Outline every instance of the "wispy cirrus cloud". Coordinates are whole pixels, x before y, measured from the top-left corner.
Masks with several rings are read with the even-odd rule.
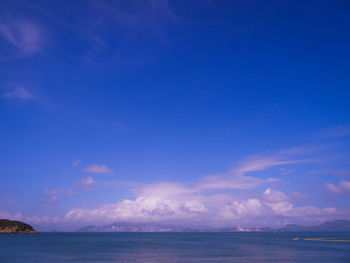
[[[246,175],[250,173],[262,171],[277,167],[283,171],[287,170],[280,166],[289,165],[295,165],[299,164],[317,162],[316,158],[305,157],[319,148],[315,147],[296,147],[273,153],[263,153],[251,155],[241,161],[229,172],[225,174],[205,177],[200,182],[197,187],[202,190],[237,189],[252,189],[263,184],[279,182],[281,179],[272,177],[266,178],[262,178]],[[295,169],[289,169],[294,173]]]
[[[16,201],[13,195],[7,194],[0,194],[0,198],[5,202],[13,203],[16,202]]]
[[[72,189],[64,189],[60,188],[58,189],[50,190],[46,190],[45,189],[44,194],[49,196],[50,197],[49,200],[50,202],[54,202],[57,201],[59,196],[62,195],[67,195],[69,196],[75,194],[75,191]]]
[[[256,154],[249,156],[243,160],[239,162],[237,167],[235,167],[232,171],[233,174],[244,174],[252,172],[262,171],[275,167],[292,164],[298,164],[315,162],[319,161],[315,158],[311,158],[307,156],[319,149],[319,147],[295,147],[274,153],[264,153]]]
[[[90,176],[83,178],[79,181],[74,184],[74,185],[82,187],[84,190],[89,191],[93,190],[97,187],[98,183]]]
[[[139,1],[135,0],[125,1],[105,1],[107,0],[98,1],[94,0],[87,3],[93,18],[89,17],[80,27],[76,28],[82,41],[85,41],[90,47],[82,58],[88,63],[94,63],[105,59],[109,59],[118,65],[131,66],[137,66],[144,65],[151,58],[147,55],[139,53],[137,49],[131,53],[125,49],[124,45],[120,45],[120,43],[128,43],[128,46],[139,46],[140,40],[148,43],[153,42],[155,46],[162,42],[170,41],[165,37],[166,31],[166,25],[170,22],[178,23],[180,19],[173,11],[167,0],[149,0]],[[119,37],[118,41],[113,42],[115,34]],[[105,28],[110,28],[108,33]],[[85,26],[87,22],[90,26]],[[111,45],[111,38],[113,43]]]
[[[294,169],[288,169],[281,167],[279,167],[279,171],[280,170],[282,175],[286,175],[291,174],[297,171]]]
[[[42,90],[29,84],[18,83],[14,84],[12,83],[8,83],[10,84],[5,84],[3,89],[2,87],[0,90],[0,97],[1,99],[5,99],[12,102],[21,103],[29,102],[38,104],[45,107],[49,109],[51,109],[55,108],[55,105],[42,94]]]
[[[350,177],[350,171],[343,169],[325,169],[321,170],[318,170],[310,171],[310,174],[319,175],[317,174],[331,175],[335,175],[343,177]]]
[[[95,164],[96,165],[92,165],[85,167],[83,171],[87,173],[106,174],[110,174],[114,173],[114,171],[106,166],[105,165],[101,165]]]
[[[171,19],[175,21],[181,20],[175,14],[171,8],[169,4],[168,0],[146,0],[141,2],[133,0],[124,3],[116,1],[112,2],[103,0],[104,1],[90,1],[90,7],[94,9],[105,16],[111,18],[116,21],[124,25],[129,27],[134,26],[143,27],[148,26],[152,23],[158,22],[162,17]]]
[[[196,188],[201,191],[209,191],[229,189],[240,189],[242,190],[253,189],[263,184],[276,182],[280,180],[276,178],[259,179],[260,178],[238,174],[239,175],[221,175],[209,176],[202,179]]]
[[[42,49],[44,41],[43,33],[41,27],[37,24],[29,20],[17,20],[11,21],[0,21],[0,37],[8,43],[11,47],[16,49],[22,55],[30,55],[34,54],[38,52]]]
[[[311,198],[310,197],[306,195],[299,192],[292,192],[291,195],[292,197],[303,200],[307,200]]]
[[[22,100],[37,100],[37,97],[27,89],[21,86],[17,85],[2,94],[3,98],[9,99]]]
[[[342,180],[339,184],[325,183],[325,186],[327,190],[331,193],[335,194],[350,193],[350,181],[346,181]]]
[[[44,193],[45,195],[49,196],[49,201],[53,203],[57,201],[58,200],[60,196],[71,196],[82,190],[85,191],[90,191],[95,190],[98,185],[98,182],[97,182],[90,176],[86,177],[85,177],[80,180],[76,182],[72,183],[70,187],[61,187],[56,189],[50,190],[45,190]]]
[[[75,160],[72,164],[73,167],[79,166],[81,162],[81,161],[82,160],[79,159]]]
[[[348,125],[342,125],[338,126],[332,127],[322,130],[318,135],[322,138],[334,138],[341,137],[350,136],[350,126]]]

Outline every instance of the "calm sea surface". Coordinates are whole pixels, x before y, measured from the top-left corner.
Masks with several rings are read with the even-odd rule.
[[[42,233],[37,235],[12,235],[4,234],[0,235],[0,262],[33,262],[37,263],[44,262],[54,263],[59,262],[252,262],[256,263],[263,262],[339,262],[350,263],[350,243],[338,242],[329,242],[298,240],[292,240],[296,237],[304,238],[327,237],[350,238],[350,233],[222,233]]]

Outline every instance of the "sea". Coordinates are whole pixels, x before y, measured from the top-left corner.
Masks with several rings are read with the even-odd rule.
[[[31,263],[82,262],[130,262],[134,263],[173,262],[252,262],[256,263],[263,262],[315,262],[350,263],[350,243],[338,240],[350,240],[350,233],[268,233],[256,232],[208,233],[204,232],[198,233],[180,233],[51,233],[29,234],[0,234],[0,263]],[[304,240],[307,238],[327,238],[318,240]]]

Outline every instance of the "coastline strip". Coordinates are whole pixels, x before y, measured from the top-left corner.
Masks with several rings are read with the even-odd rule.
[[[316,241],[331,242],[350,242],[350,239],[339,239],[323,238],[304,238],[304,240],[309,241]]]

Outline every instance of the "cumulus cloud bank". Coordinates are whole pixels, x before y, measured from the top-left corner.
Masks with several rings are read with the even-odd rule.
[[[172,187],[179,190],[179,185],[162,184],[162,191],[157,191],[153,195],[149,194],[149,188],[134,200],[123,200],[114,204],[106,204],[94,209],[72,209],[65,216],[65,220],[76,221],[83,221],[92,223],[97,222],[109,222],[126,220],[136,222],[146,222],[193,223],[199,223],[215,225],[230,225],[241,222],[257,222],[256,219],[270,220],[270,222],[275,222],[276,218],[288,220],[296,219],[301,221],[316,220],[324,220],[338,216],[343,213],[334,208],[319,208],[311,206],[307,206],[295,207],[288,196],[284,193],[275,189],[267,188],[262,195],[251,198],[242,199],[232,194],[222,194],[204,195],[186,190],[186,188],[181,188],[182,192],[180,194],[176,193]]]
[[[151,194],[151,185],[146,186],[134,200],[126,199],[115,203],[105,204],[93,209],[82,209],[80,208],[72,209],[66,213],[64,217],[51,217],[25,216],[19,213],[15,214],[0,212],[0,216],[13,219],[22,220],[35,224],[45,224],[54,223],[78,225],[85,224],[105,224],[117,221],[142,222],[156,222],[187,225],[202,224],[214,226],[230,226],[243,223],[247,225],[257,226],[270,225],[274,226],[281,225],[292,222],[320,222],[349,216],[350,212],[346,210],[338,210],[334,207],[320,208],[312,206],[295,206],[291,201],[289,196],[279,190],[268,188],[261,194],[254,197],[241,198],[233,194],[220,194],[204,195],[188,191],[177,184],[156,184],[154,186],[162,186],[162,190]],[[174,189],[178,190],[180,186],[182,191],[181,193],[177,193]]]
[[[91,222],[110,222],[124,220],[141,222],[146,221],[157,221],[174,223],[178,222],[187,223],[220,224],[230,225],[241,222],[255,222],[255,224],[263,219],[272,223],[277,220],[320,221],[334,218],[345,213],[333,207],[320,208],[313,206],[295,206],[290,197],[307,200],[307,196],[297,192],[293,192],[289,195],[276,189],[281,179],[273,177],[250,176],[250,173],[266,170],[273,167],[279,167],[285,165],[315,162],[315,159],[303,157],[313,152],[317,148],[305,148],[297,147],[272,154],[263,154],[253,155],[238,163],[236,167],[227,173],[205,177],[194,183],[190,184],[171,182],[158,182],[141,186],[134,189],[135,199],[125,199],[115,203],[105,204],[93,209],[71,209],[65,216],[66,220],[76,221],[87,220]],[[338,186],[332,187],[341,188],[343,192],[347,187],[347,183],[343,182]]]

